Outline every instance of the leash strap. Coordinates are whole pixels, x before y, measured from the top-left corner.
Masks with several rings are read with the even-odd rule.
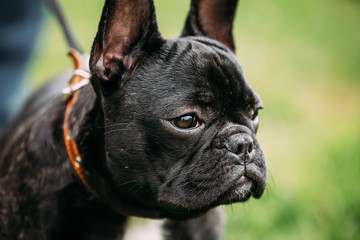
[[[58,21],[65,36],[68,44],[70,48],[76,49],[79,51],[80,51],[80,47],[79,46],[75,40],[72,33],[71,34],[70,28],[60,7],[56,0],[45,0],[45,2],[50,10],[54,15]]]
[[[84,58],[81,53],[74,49],[69,49],[68,53],[72,59],[74,66],[74,73],[72,77],[69,82],[69,86],[63,89],[62,93],[63,93],[67,102],[67,106],[66,108],[63,127],[64,139],[68,155],[72,165],[77,174],[82,182],[86,187],[89,190],[96,195],[96,191],[92,188],[86,180],[85,176],[86,172],[82,165],[82,159],[80,155],[74,138],[71,132],[68,121],[69,121],[69,116],[73,106],[76,102],[78,98],[81,88],[87,85],[91,76],[89,72],[85,70],[84,63]]]

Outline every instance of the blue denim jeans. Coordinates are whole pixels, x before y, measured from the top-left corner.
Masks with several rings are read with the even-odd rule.
[[[36,41],[40,29],[43,10],[42,7],[42,0],[2,0],[0,3],[0,84],[0,133],[3,131],[4,127],[13,114],[15,114],[23,99],[24,98],[21,93],[24,83],[26,68]]]

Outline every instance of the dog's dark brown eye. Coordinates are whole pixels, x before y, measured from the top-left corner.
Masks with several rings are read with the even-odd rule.
[[[256,109],[252,112],[252,116],[251,119],[254,120],[258,117],[258,111],[264,108],[262,107],[260,107]]]
[[[179,128],[184,129],[196,128],[200,126],[200,122],[199,121],[195,116],[191,115],[187,115],[183,116],[176,118],[172,120],[171,121],[172,124]]]
[[[258,115],[258,109],[254,111],[252,115],[252,120],[256,120],[255,119]]]

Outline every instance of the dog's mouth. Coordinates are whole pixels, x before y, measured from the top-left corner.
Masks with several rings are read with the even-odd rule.
[[[254,193],[257,185],[256,182],[249,178],[244,176],[241,176],[237,183],[235,184],[220,196],[216,201],[217,203],[222,204],[230,204],[235,202],[239,202],[248,200]]]
[[[197,207],[196,208],[174,203],[165,199],[159,201],[161,208],[175,218],[185,218],[197,216],[202,214],[210,209],[220,205],[227,204],[231,204],[237,202],[243,202],[248,200],[252,196],[258,199],[262,194],[262,192],[258,190],[258,185],[255,181],[250,178],[245,176],[241,176],[236,182],[231,185],[231,187],[224,191],[216,200],[211,202],[210,204],[198,205],[200,203],[194,203]]]

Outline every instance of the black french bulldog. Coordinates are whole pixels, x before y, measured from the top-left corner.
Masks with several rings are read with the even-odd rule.
[[[152,0],[106,0],[90,59],[91,83],[83,88],[70,114],[69,125],[82,159],[82,166],[86,171],[86,181],[96,193],[89,191],[80,180],[69,160],[63,135],[64,112],[67,104],[62,98],[60,89],[66,85],[66,79],[60,79],[43,88],[32,97],[19,116],[7,130],[0,142],[0,239],[138,239],[128,229],[131,216],[164,220],[155,222],[160,226],[161,239],[220,239],[222,234],[223,215],[219,205],[245,201],[251,197],[260,198],[264,191],[266,180],[266,169],[264,155],[255,136],[258,126],[257,111],[263,107],[259,97],[247,84],[241,67],[235,57],[232,33],[232,25],[237,0],[193,0],[182,35],[176,39],[163,39],[159,33]],[[156,239],[147,234],[144,239]]]

